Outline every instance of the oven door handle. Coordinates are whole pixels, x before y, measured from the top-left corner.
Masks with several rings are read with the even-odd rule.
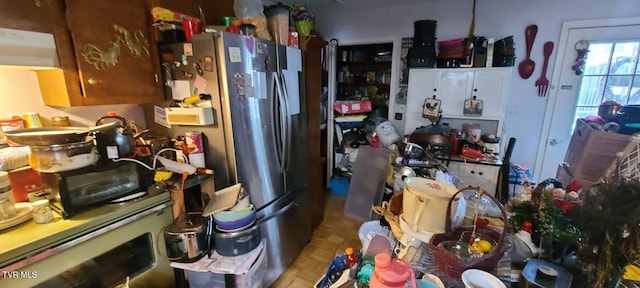
[[[60,253],[72,247],[113,230],[138,220],[151,214],[156,213],[172,205],[172,201],[168,201],[137,214],[130,216],[106,226],[69,241],[51,248],[45,250],[35,255],[31,256],[2,268],[3,271],[16,271],[26,266]]]

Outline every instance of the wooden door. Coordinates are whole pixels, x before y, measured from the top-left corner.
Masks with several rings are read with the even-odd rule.
[[[303,56],[304,66],[304,98],[303,102],[306,103],[307,117],[307,145],[309,170],[309,181],[310,201],[315,204],[310,206],[309,211],[312,232],[316,229],[324,219],[324,212],[326,204],[326,196],[323,187],[323,179],[322,175],[323,167],[323,162],[321,154],[321,146],[322,141],[320,128],[321,122],[320,108],[322,92],[322,53],[324,48],[328,43],[318,35],[310,37],[303,36],[300,38],[301,48],[304,52]]]
[[[71,34],[80,81],[83,100],[81,105],[126,104],[159,102],[164,99],[160,76],[156,45],[151,36],[151,21],[150,7],[145,0],[123,0],[101,1],[66,0],[66,14],[69,30]]]
[[[51,17],[50,1],[30,0],[21,1],[9,0],[0,0],[0,27],[5,28],[50,33],[52,32]]]

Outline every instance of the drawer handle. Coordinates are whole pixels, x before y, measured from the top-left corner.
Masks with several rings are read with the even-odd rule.
[[[469,173],[474,174],[475,174],[475,170],[474,172],[473,170]]]
[[[478,172],[479,175],[483,175],[483,172]]]

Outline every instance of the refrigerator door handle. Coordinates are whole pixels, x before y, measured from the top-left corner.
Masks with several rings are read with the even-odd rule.
[[[277,73],[273,71],[272,76],[272,87],[271,91],[273,92],[273,96],[271,100],[271,110],[274,114],[274,117],[272,117],[272,124],[275,130],[272,136],[274,143],[275,148],[276,146],[276,151],[278,162],[278,168],[281,172],[283,166],[282,155],[282,151],[281,144],[278,140],[281,136],[282,130],[280,129],[281,125],[276,121],[280,121],[277,116],[280,113],[275,109],[279,109],[279,98]]]
[[[286,126],[284,117],[285,117],[283,110],[283,92],[282,85],[280,81],[280,76],[277,72],[273,72],[274,84],[275,82],[276,97],[274,97],[274,102],[275,100],[278,116],[277,116],[279,123],[276,125],[274,124],[278,132],[278,136],[280,141],[278,144],[277,140],[275,145],[280,144],[278,154],[279,152],[279,172],[284,172],[286,163],[286,137],[284,125]]]
[[[285,133],[285,140],[284,159],[285,163],[284,168],[285,171],[289,169],[291,156],[290,153],[291,153],[292,123],[292,117],[290,111],[289,104],[289,100],[287,88],[285,79],[284,74],[281,73],[280,75],[282,83],[281,86],[283,93],[283,97],[285,121],[285,125],[284,129]]]
[[[286,212],[294,206],[296,202],[294,201],[291,202],[279,210],[267,216],[262,217],[264,218],[257,219],[257,225],[259,225],[268,221]]]

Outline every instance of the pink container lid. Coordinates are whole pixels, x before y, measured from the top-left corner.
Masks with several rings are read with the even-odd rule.
[[[410,279],[413,278],[412,268],[405,262],[399,259],[392,259],[388,254],[380,253],[375,256],[375,269],[374,273],[380,281],[383,286],[379,287],[407,287],[405,283],[409,280],[415,283],[415,279]]]

